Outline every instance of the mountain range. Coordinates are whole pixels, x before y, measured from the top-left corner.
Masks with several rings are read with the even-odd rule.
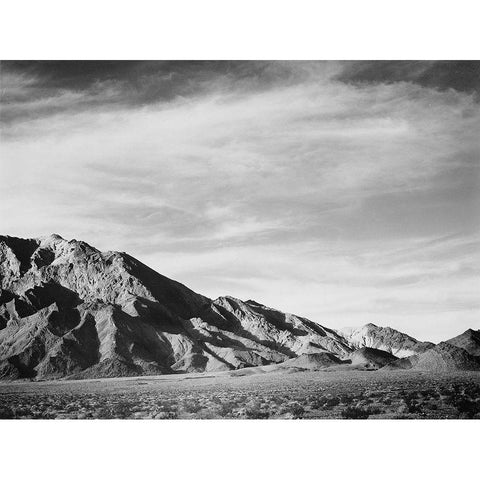
[[[227,296],[212,300],[158,273],[126,253],[118,252],[102,252],[82,241],[64,239],[58,235],[34,239],[0,236],[0,379],[86,378],[231,370],[275,364],[280,369],[417,369],[439,371],[480,369],[480,331],[471,329],[456,337],[436,345],[430,342],[421,342],[410,336],[388,327],[379,327],[370,323],[362,327],[339,330],[328,328],[308,319],[271,308],[252,300],[244,301]]]

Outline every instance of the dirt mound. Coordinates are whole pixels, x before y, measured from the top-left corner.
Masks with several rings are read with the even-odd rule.
[[[367,347],[363,347],[353,352],[349,357],[353,366],[361,366],[368,369],[378,369],[384,367],[384,366],[397,360],[397,357],[388,352],[381,350]]]
[[[304,354],[281,363],[279,366],[286,367],[292,367],[305,369],[312,370],[320,369],[343,363],[338,357],[330,353],[324,352],[319,352],[321,353]]]
[[[382,370],[406,370],[411,369],[417,364],[419,356],[417,355],[411,355],[413,356],[398,359],[382,367]]]

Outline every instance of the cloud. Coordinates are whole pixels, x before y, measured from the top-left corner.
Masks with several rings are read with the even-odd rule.
[[[467,89],[434,87],[420,81],[400,80],[400,74],[381,77],[384,70],[408,71],[407,65],[378,66],[378,78],[363,82],[345,79],[354,71],[376,71],[371,66],[333,62],[223,62],[126,63],[62,67],[55,78],[58,65],[9,66],[2,75],[2,123],[0,215],[5,233],[31,237],[57,232],[66,237],[84,239],[101,249],[125,250],[160,271],[210,296],[225,294],[248,297],[298,313],[333,327],[370,321],[399,327],[427,338],[437,318],[438,333],[454,335],[469,322],[475,322],[473,288],[478,272],[468,268],[475,256],[479,226],[479,105]],[[434,66],[421,63],[411,67],[411,79]]]
[[[480,62],[476,61],[367,61],[365,62],[345,62],[346,68],[337,76],[339,80],[356,84],[369,83],[411,82],[426,87],[442,90],[452,89],[461,92],[474,93],[478,96],[480,92]]]

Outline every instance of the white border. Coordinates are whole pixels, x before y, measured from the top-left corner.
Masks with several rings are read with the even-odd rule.
[[[478,441],[478,421],[377,421],[373,420],[359,421],[290,421],[286,420],[246,421],[237,420],[157,421],[61,421],[38,421],[1,421],[2,478],[65,479],[72,480],[90,478],[127,479],[162,478],[221,480],[329,478],[368,480],[382,477],[390,480],[470,478],[477,469]]]
[[[134,0],[84,0],[80,2],[66,2],[62,0],[24,0],[15,2],[6,0],[1,2],[0,58],[5,59],[318,59],[478,59],[478,8],[475,0],[404,0],[400,2],[389,2],[385,0],[294,0],[246,0],[238,1],[216,0],[178,0],[172,1]]]
[[[214,0],[169,2],[136,0],[66,2],[60,0],[24,1],[1,3],[0,59],[478,59],[478,13],[474,1],[413,1],[391,2],[376,0],[323,2],[319,1],[245,0],[238,2]],[[411,478],[468,478],[475,472],[478,446],[478,424],[474,421],[183,421],[0,421],[0,447],[3,478],[70,479],[98,478],[133,479],[164,477],[207,479],[299,479],[308,477],[365,478],[387,477],[391,480]]]

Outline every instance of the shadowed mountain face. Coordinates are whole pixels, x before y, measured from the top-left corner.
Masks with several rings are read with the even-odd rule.
[[[423,343],[392,329],[367,325],[361,329],[342,334],[301,317],[280,312],[251,300],[243,301],[230,297],[222,297],[212,300],[194,292],[183,285],[159,274],[127,254],[116,252],[101,252],[82,241],[68,241],[56,235],[40,239],[22,239],[0,235],[0,378],[81,378],[227,370],[275,364],[298,368],[315,369],[336,366],[351,358],[367,361],[376,369],[399,357],[427,351],[434,344]],[[352,358],[352,351],[360,347],[373,347],[379,350],[365,349]],[[474,367],[476,362],[463,362]],[[464,349],[449,345],[468,354]]]

